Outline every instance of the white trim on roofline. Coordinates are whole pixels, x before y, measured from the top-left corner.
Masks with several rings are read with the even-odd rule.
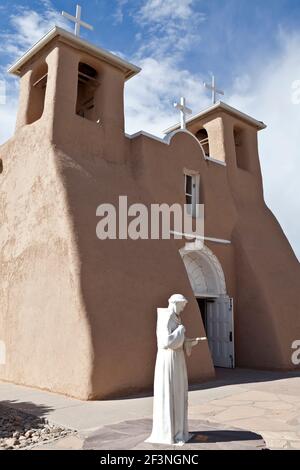
[[[205,156],[205,160],[210,161],[210,162],[224,166],[227,166],[226,162],[216,159],[212,157]]]
[[[260,130],[264,129],[268,126],[261,121],[259,121],[246,114],[227,104],[221,101],[220,101],[212,106],[203,110],[199,113],[192,117],[188,119],[186,123],[187,125],[202,117],[211,113],[216,110],[222,110],[227,112],[237,117],[242,120],[247,122],[255,127]],[[170,133],[179,128],[180,124],[177,124],[170,127],[163,132],[168,135]]]
[[[106,61],[124,69],[126,73],[126,81],[141,71],[141,68],[100,47],[96,46],[69,32],[60,27],[56,26],[51,30],[34,45],[14,64],[10,67],[8,71],[10,74],[19,75],[21,67],[25,65],[30,59],[53,39],[60,36],[65,39],[70,41],[78,47]]]
[[[163,144],[168,145],[169,145],[169,143],[166,139],[166,138],[163,139],[159,137],[145,131],[141,130],[133,134],[129,134],[125,133],[125,136],[130,139],[132,140],[141,136],[144,136],[157,141]]]
[[[126,137],[131,140],[132,140],[141,136],[142,136],[158,141],[158,142],[166,145],[170,145],[170,143],[173,137],[178,133],[185,133],[189,135],[194,139],[195,139],[199,146],[203,154],[203,156],[206,161],[226,167],[226,162],[221,161],[205,155],[202,147],[200,143],[193,133],[185,129],[178,129],[171,133],[166,135],[164,139],[159,138],[159,137],[142,130],[130,135],[130,134],[125,133],[125,137]]]

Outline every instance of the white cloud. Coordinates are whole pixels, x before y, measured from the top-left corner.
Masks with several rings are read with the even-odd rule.
[[[138,52],[137,57],[142,58],[146,55],[161,57],[166,54],[176,56],[186,50],[192,45],[196,45],[201,40],[199,32],[199,26],[205,19],[204,14],[198,12],[193,8],[195,4],[195,0],[146,0],[138,10],[133,15],[137,24],[141,27],[143,32],[142,36],[143,42]]]
[[[115,24],[119,24],[123,22],[124,16],[124,7],[128,4],[128,0],[117,0],[117,7],[113,16],[114,18]]]
[[[13,133],[15,125],[17,106],[17,101],[16,97],[11,97],[6,99],[6,105],[0,105],[0,144],[6,141],[10,138]]]
[[[52,28],[56,25],[67,27],[66,22],[60,13],[52,7],[51,1],[44,0],[43,2],[45,9],[42,14],[28,8],[22,8],[18,9],[18,12],[10,17],[10,25],[12,28],[12,33],[1,34],[2,41],[4,41],[6,54],[14,56],[22,54],[27,49],[37,42]]]
[[[196,109],[207,106],[209,101],[201,84],[202,78],[185,70],[180,65],[185,52],[201,41],[199,27],[204,19],[204,15],[194,10],[195,0],[144,0],[139,8],[133,13],[133,17],[140,30],[136,35],[138,48],[132,60],[137,61],[142,68],[142,72],[136,77],[127,83],[125,93],[126,117],[126,132],[133,133],[143,129],[163,137],[163,130],[172,124],[178,121],[178,114],[173,105],[175,100],[179,100],[181,96],[185,95],[189,107]]]
[[[126,84],[125,95],[126,119],[126,132],[133,133],[143,129],[147,131],[158,135],[163,136],[162,131],[167,127],[177,122],[179,118],[178,113],[173,106],[174,101],[179,99],[183,95],[186,97],[188,106],[192,108],[195,113],[200,109],[208,106],[210,101],[202,85],[202,81],[200,77],[192,74],[186,70],[182,70],[171,58],[160,61],[155,58],[148,57],[139,62],[142,68],[142,72]]]
[[[193,8],[194,0],[147,0],[142,6],[139,12],[140,18],[142,21],[149,22],[160,22],[161,20],[170,19],[170,18],[175,19],[188,20],[194,13]]]
[[[0,80],[0,105],[5,105],[6,103],[6,84],[5,80]]]

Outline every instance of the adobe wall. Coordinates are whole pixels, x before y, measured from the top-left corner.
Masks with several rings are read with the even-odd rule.
[[[199,145],[183,136],[184,143],[174,155],[174,148],[158,143],[158,147],[151,148],[152,140],[147,150],[152,151],[153,171],[156,167],[155,178],[151,179],[151,169],[141,141],[134,142],[124,139],[124,147],[127,151],[125,163],[116,164],[104,159],[92,160],[80,155],[80,146],[74,151],[72,160],[75,164],[71,167],[64,164],[67,155],[60,154],[62,172],[74,223],[75,237],[78,243],[81,266],[81,289],[90,323],[95,357],[93,376],[94,398],[105,398],[152,389],[156,350],[156,308],[167,306],[167,299],[174,293],[179,292],[187,296],[190,302],[184,314],[184,320],[187,326],[187,334],[192,337],[205,335],[198,307],[193,295],[179,250],[182,245],[175,241],[129,240],[110,240],[100,241],[96,236],[96,209],[100,203],[113,203],[117,208],[119,195],[128,195],[128,205],[138,202],[143,203],[150,209],[150,204],[161,202],[184,202],[182,194],[183,172],[187,146],[191,151],[190,164],[196,168],[199,164]],[[188,362],[190,382],[198,382],[214,377],[214,371],[207,343],[201,343]],[[149,188],[143,179],[146,174],[152,182]],[[157,161],[162,161],[158,169]]]
[[[264,202],[262,182],[258,157],[256,130],[248,128],[246,138],[247,147],[246,151],[250,157],[247,169],[238,168],[235,159],[234,142],[232,136],[232,127],[238,123],[234,119],[228,118],[226,122],[226,153],[228,157],[228,180],[238,216],[232,235],[232,239],[235,250],[235,264],[237,276],[236,354],[240,366],[270,369],[300,369],[291,363],[292,343],[300,337],[300,265],[292,249],[277,220]]]
[[[223,167],[223,183],[216,179],[217,172],[215,168],[211,180],[205,176],[203,192],[210,191],[208,198],[204,198],[206,207],[206,235],[210,235],[211,230],[216,231],[222,239],[220,227],[210,228],[210,224],[220,223],[212,219],[223,219],[224,210],[228,212],[225,218],[231,231],[229,236],[234,252],[234,269],[236,284],[236,295],[234,299],[235,341],[236,366],[266,369],[296,369],[300,367],[291,363],[292,349],[292,342],[300,338],[300,265],[292,249],[277,220],[264,202],[262,179],[257,146],[257,130],[242,120],[236,118],[225,112],[220,112],[214,116],[206,117],[191,124],[189,129],[195,133],[199,127],[203,126],[207,129],[211,144],[211,155],[222,162],[226,154],[226,169]],[[243,130],[242,167],[237,157],[234,139],[234,129]],[[222,262],[226,273],[227,269],[221,256],[226,251],[223,247],[215,245],[212,249]],[[228,210],[233,207],[234,216],[233,220]]]
[[[18,384],[22,384],[82,398],[87,398],[91,393],[91,373],[93,362],[93,352],[90,335],[90,328],[80,290],[80,263],[65,191],[60,178],[56,155],[46,136],[46,132],[41,121],[19,131],[16,137],[0,148],[0,154],[3,161],[3,172],[0,176],[1,186],[0,202],[1,214],[0,259],[1,268],[0,285],[0,339],[6,344],[6,365],[0,365],[0,379]]]
[[[43,118],[38,122],[19,130],[15,137],[0,149],[5,169],[1,176],[2,186],[1,200],[7,236],[1,245],[1,332],[7,348],[7,365],[0,367],[0,379],[45,389],[85,399],[111,397],[152,388],[156,349],[156,307],[167,305],[167,299],[175,292],[181,292],[191,300],[184,317],[188,336],[204,335],[203,326],[179,251],[178,243],[167,241],[99,241],[96,236],[96,208],[102,202],[117,203],[119,195],[127,194],[129,204],[138,201],[148,204],[163,200],[164,194],[154,196],[158,182],[150,193],[140,185],[128,152],[127,164],[91,159],[76,144],[72,158],[47,142],[47,121]],[[212,378],[214,371],[207,344],[203,343],[195,351],[188,363],[190,380],[196,382]],[[169,193],[169,198],[182,202],[179,187]],[[162,145],[162,157],[173,155],[168,146]],[[124,147],[129,152],[134,145],[124,138]],[[178,177],[178,185],[182,186],[182,168]]]

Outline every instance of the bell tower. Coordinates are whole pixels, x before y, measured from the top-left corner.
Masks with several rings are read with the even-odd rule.
[[[15,135],[0,147],[0,169],[1,183],[0,208],[10,208],[3,213],[0,242],[0,263],[2,267],[0,286],[0,379],[30,385],[88,399],[98,394],[94,378],[99,351],[95,352],[95,345],[104,343],[93,338],[96,332],[104,331],[98,322],[101,317],[99,306],[93,306],[95,296],[85,292],[86,288],[101,292],[98,282],[102,282],[102,275],[91,274],[92,264],[100,274],[102,262],[96,257],[103,252],[96,236],[96,209],[102,200],[112,201],[119,190],[119,185],[113,183],[120,175],[128,145],[124,130],[123,90],[125,81],[139,72],[139,68],[61,28],[55,27],[10,68],[10,72],[20,78],[20,98]],[[12,289],[13,302],[4,294]]]
[[[26,126],[40,127],[43,134],[67,153],[85,152],[94,157],[101,155],[109,161],[115,161],[122,160],[122,147],[124,136],[124,103],[123,98],[125,81],[139,72],[139,68],[109,52],[93,45],[59,27],[55,27],[23,56],[19,61],[10,68],[9,72],[20,77],[20,97],[16,128],[16,133]]]

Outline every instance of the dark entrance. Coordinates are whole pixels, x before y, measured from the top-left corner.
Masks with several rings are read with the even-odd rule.
[[[210,303],[214,303],[216,299],[212,298],[196,298],[198,304],[202,319],[205,331],[207,334],[207,304]]]
[[[199,307],[203,323],[206,333],[207,331],[206,312],[206,299],[204,298],[198,298],[196,299]]]

